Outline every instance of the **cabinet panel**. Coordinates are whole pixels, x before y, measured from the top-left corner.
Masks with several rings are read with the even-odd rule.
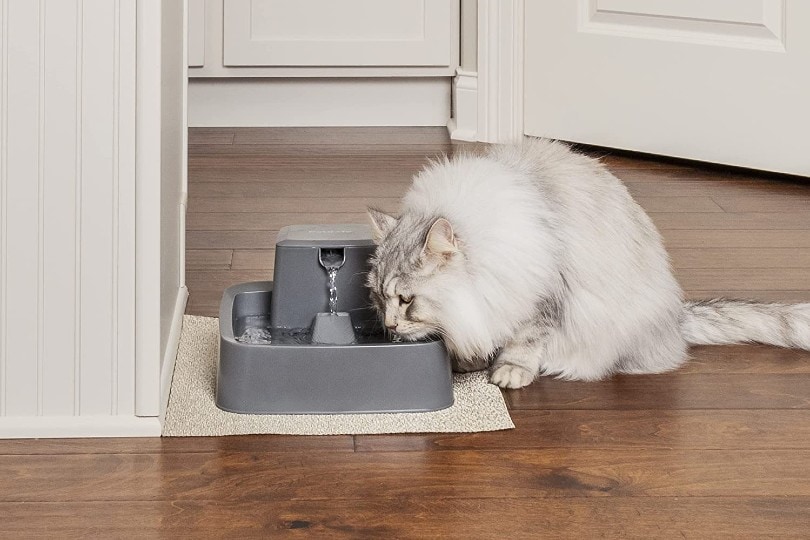
[[[188,32],[187,36],[188,42],[188,63],[189,67],[201,67],[205,65],[205,42],[206,36],[205,32],[206,20],[205,22],[206,13],[205,0],[188,0]]]
[[[452,56],[457,47],[452,43],[457,25],[458,0],[341,0],[230,0],[224,3],[224,65],[230,66],[447,66],[456,63]]]

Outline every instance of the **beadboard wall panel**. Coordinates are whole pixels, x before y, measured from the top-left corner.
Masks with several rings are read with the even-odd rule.
[[[2,0],[2,105],[0,157],[2,249],[0,255],[2,298],[0,306],[0,427],[14,424],[15,418],[41,417],[134,415],[135,386],[135,276],[135,97],[136,5],[126,0]]]
[[[43,362],[41,389],[44,415],[59,415],[74,410],[76,386],[74,382],[76,367],[74,360],[79,346],[76,310],[78,306],[76,280],[79,275],[77,266],[78,258],[77,228],[79,224],[77,199],[81,194],[76,178],[78,161],[77,157],[79,135],[77,114],[81,110],[78,103],[82,49],[77,45],[82,17],[74,2],[48,1],[44,12],[45,28],[43,52],[47,54],[44,66],[44,127],[42,160],[43,170],[43,210],[44,242],[43,287],[44,297],[43,328],[48,330],[43,335]]]
[[[3,24],[7,47],[4,51],[4,109],[5,147],[3,151],[5,166],[6,197],[4,201],[5,239],[5,265],[3,355],[5,374],[3,389],[4,411],[6,415],[38,415],[38,364],[41,360],[38,349],[39,273],[38,195],[39,185],[39,53],[39,5],[36,1],[7,0]]]

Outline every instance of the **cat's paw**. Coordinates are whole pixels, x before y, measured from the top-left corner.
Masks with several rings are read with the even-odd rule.
[[[521,388],[530,384],[535,379],[535,374],[524,367],[512,364],[502,364],[494,367],[490,375],[490,381],[498,386],[502,388],[513,389]]]

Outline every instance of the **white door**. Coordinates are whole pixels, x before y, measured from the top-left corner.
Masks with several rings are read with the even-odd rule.
[[[458,22],[458,0],[226,0],[224,4],[224,62],[226,66],[449,66],[452,62],[454,30]]]
[[[810,176],[810,0],[530,0],[525,2],[525,65],[524,124],[526,134],[740,166]]]

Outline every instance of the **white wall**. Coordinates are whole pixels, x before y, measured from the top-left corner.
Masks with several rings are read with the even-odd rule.
[[[178,294],[185,299],[181,290],[184,284],[182,261],[184,249],[184,232],[180,230],[181,217],[184,213],[186,192],[185,178],[186,141],[185,116],[186,70],[184,53],[185,43],[182,32],[178,32],[184,25],[183,2],[176,1],[162,3],[161,106],[162,127],[161,132],[161,288],[161,367],[166,361],[166,352],[175,315],[175,308],[178,302]]]
[[[181,221],[177,203],[183,194],[184,156],[177,143],[183,140],[181,84],[176,82],[165,91],[173,96],[166,109],[181,104],[161,121],[161,28],[159,3],[122,0],[0,0],[0,251],[0,437],[159,435],[160,381],[160,354],[170,341],[169,321],[160,319],[161,264],[168,266],[176,290],[173,299],[179,295]],[[163,33],[184,34],[174,11]],[[161,225],[162,170],[167,204],[166,224]],[[166,236],[167,255],[161,258],[161,234]],[[175,51],[168,62],[178,64]],[[150,62],[149,48],[157,51]],[[161,142],[163,129],[170,134]]]
[[[2,116],[0,120],[0,239],[0,436],[43,434],[51,429],[66,434],[85,417],[106,417],[104,430],[113,433],[120,427],[133,432],[147,428],[135,420],[135,298],[135,72],[136,36],[134,3],[120,0],[3,0],[2,5]]]
[[[137,241],[136,326],[138,330],[138,345],[136,363],[136,415],[159,417],[165,409],[187,293],[183,285],[184,211],[186,155],[185,96],[185,46],[184,1],[172,2],[141,2],[137,3],[138,27],[138,67],[137,180],[138,184],[136,225],[138,232]]]

